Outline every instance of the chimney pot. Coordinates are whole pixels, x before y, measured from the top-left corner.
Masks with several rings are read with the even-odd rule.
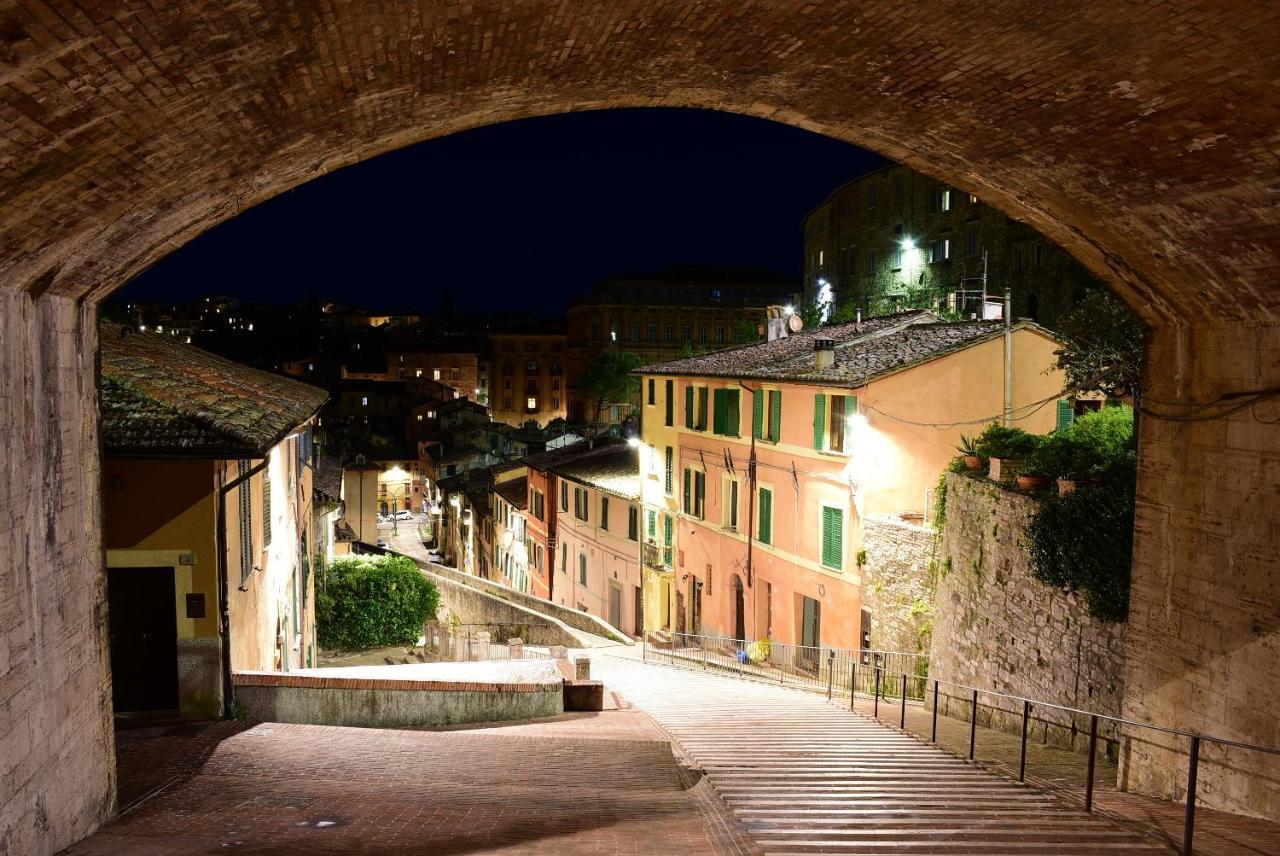
[[[815,338],[814,345],[815,368],[820,369],[824,369],[831,368],[834,364],[834,357],[835,343],[833,339],[827,338]]]

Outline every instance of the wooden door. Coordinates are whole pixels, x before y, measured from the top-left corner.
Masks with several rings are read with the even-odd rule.
[[[610,582],[609,587],[609,623],[616,628],[621,630],[622,600],[622,592],[620,587],[616,583]]]
[[[116,711],[174,711],[178,710],[177,635],[174,571],[170,566],[144,568],[115,568],[108,571],[109,644],[112,675],[113,706]]]

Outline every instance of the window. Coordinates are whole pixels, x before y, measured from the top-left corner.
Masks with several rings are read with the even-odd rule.
[[[419,368],[415,370],[415,377],[417,378],[421,378],[423,374],[423,370]]]
[[[537,411],[537,401],[536,397],[531,396],[527,398],[526,406],[528,410],[533,411]]]
[[[656,379],[650,378],[647,383],[647,390],[648,394],[647,399],[647,403],[651,406],[655,404],[656,394]]]
[[[647,537],[651,542],[656,541],[656,523],[657,515],[656,511],[650,510],[648,513],[648,530]]]
[[[684,508],[686,513],[699,519],[705,519],[705,472],[687,468],[684,472]]]
[[[609,501],[607,496],[601,496],[600,511],[600,529],[607,531],[609,527]]]
[[[780,426],[782,411],[780,390],[758,390],[753,391],[753,434],[755,438],[776,443],[780,441]]]
[[[727,479],[725,494],[725,527],[732,531],[737,531],[738,527],[739,483],[736,479]]]
[[[866,275],[870,276],[874,276],[877,271],[877,253],[874,249],[868,251]]]
[[[656,343],[658,340],[658,336],[657,325],[652,323],[647,325],[647,341],[650,343]]]
[[[666,342],[670,343],[674,342],[674,325],[666,325],[664,333],[664,337]]]
[[[669,427],[674,425],[674,381],[668,378],[664,383],[665,411],[665,425]]]
[[[264,475],[263,482],[263,545],[264,549],[270,545],[272,539],[271,518],[271,480],[269,475]]]
[[[639,541],[639,509],[634,506],[628,506],[628,539],[635,541]]]
[[[562,548],[561,573],[567,573],[567,557],[568,547],[567,542],[561,544]]]
[[[900,174],[894,176],[892,181],[893,195],[893,199],[895,203],[902,203],[904,196],[904,177]]]
[[[437,368],[438,369],[433,369],[433,380],[437,381],[441,380],[442,376],[441,370]]]
[[[584,586],[587,585],[587,558],[585,554],[579,554],[579,583]]]
[[[544,520],[544,510],[545,498],[543,492],[534,490],[532,500],[532,509],[535,517],[540,520]]]
[[[848,418],[857,412],[857,396],[831,395],[820,393],[815,396],[814,413],[814,448],[820,451],[845,452],[845,432]]]
[[[716,340],[717,344],[723,344],[725,341],[725,326],[716,326]]]
[[[967,256],[974,256],[979,254],[979,224],[975,222],[966,223],[965,230],[965,251]]]
[[[940,239],[931,243],[930,260],[933,264],[946,261],[950,259],[950,239]]]
[[[670,568],[673,564],[673,518],[669,515],[663,515],[664,538],[663,555],[663,565]]]
[[[682,326],[682,340],[687,343],[692,342],[692,327],[688,325]]]
[[[904,251],[901,244],[895,244],[892,257],[891,269],[896,271],[901,269],[903,265],[903,255]]]
[[[668,445],[665,449],[665,464],[664,493],[669,496],[673,494],[674,486],[673,482],[674,478],[674,448]]]
[[[574,487],[574,513],[577,518],[585,522],[589,520],[589,492],[584,488],[580,488]]]
[[[361,405],[364,406],[368,406],[368,397],[366,396],[362,396],[361,399]]]
[[[618,336],[620,324],[618,321],[610,321],[610,341],[615,342],[618,340]]]
[[[704,326],[699,328],[699,344],[706,344],[708,341],[708,328]]]
[[[713,432],[718,435],[735,437],[739,435],[740,420],[739,401],[739,390],[722,388],[714,390],[714,409]]]
[[[1045,248],[1043,243],[1037,242],[1033,246],[1033,265],[1036,269],[1043,267],[1044,261]]]
[[[937,213],[947,212],[951,210],[951,192],[949,188],[943,188],[931,193],[929,207],[930,212]]]
[[[823,505],[821,509],[821,562],[824,567],[836,570],[843,570],[843,510],[836,507]]]
[[[241,560],[241,579],[242,583],[247,580],[254,570],[253,555],[252,516],[252,503],[250,489],[250,481],[242,482],[239,491],[239,517]],[[251,465],[249,460],[241,460],[239,466],[240,475],[249,471]]]
[[[874,210],[877,206],[877,187],[874,183],[867,187],[866,196],[868,210]]]
[[[824,250],[819,250],[817,254],[817,264],[820,266],[824,264],[825,258],[825,254]]]
[[[772,522],[772,489],[761,487],[758,490],[758,541],[763,544],[771,544]]]
[[[640,339],[640,325],[637,321],[630,324],[630,340],[637,343]]]
[[[561,504],[561,511],[568,512],[568,485],[564,482],[560,482]]]
[[[845,405],[846,397],[837,395],[830,398],[830,408],[828,444],[829,450],[835,452],[843,452],[846,422]]]
[[[706,429],[707,423],[707,388],[703,386],[696,386],[691,385],[686,387],[686,395],[685,422],[686,428],[702,431]]]

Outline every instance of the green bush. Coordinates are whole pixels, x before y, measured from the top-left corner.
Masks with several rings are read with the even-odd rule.
[[[1099,476],[1121,480],[1130,479],[1136,471],[1136,457],[1133,445],[1133,410],[1125,406],[1105,408],[1082,416],[1069,427],[1050,434],[1026,460],[1027,471],[1057,478],[1082,479]]]
[[[322,647],[347,651],[401,644],[412,644],[419,639],[425,622],[435,617],[439,602],[439,594],[435,584],[422,575],[413,560],[398,556],[351,556],[336,560],[325,570],[323,586],[316,591],[317,637]]]
[[[1091,615],[1103,621],[1123,621],[1128,611],[1134,517],[1134,487],[1131,481],[1113,480],[1098,486],[1063,495],[1046,496],[1027,530],[1033,576],[1048,585],[1081,594]]]
[[[1020,459],[1025,458],[1035,451],[1043,438],[1019,428],[1003,426],[993,422],[972,443],[980,456],[1004,459]]]

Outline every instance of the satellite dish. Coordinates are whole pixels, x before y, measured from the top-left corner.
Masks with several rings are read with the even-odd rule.
[[[797,333],[801,331],[803,327],[803,320],[799,315],[793,314],[787,320],[788,329],[793,333]]]

